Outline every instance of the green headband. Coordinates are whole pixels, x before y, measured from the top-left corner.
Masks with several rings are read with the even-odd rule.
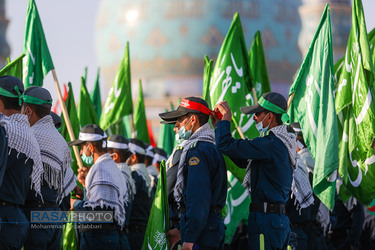
[[[20,100],[21,93],[17,85],[14,88],[15,92],[16,90],[17,95],[10,92],[1,87],[0,88],[0,95],[12,98],[18,98],[19,100],[19,104],[21,107],[21,98]]]
[[[28,103],[37,105],[48,104],[52,104],[52,99],[50,100],[43,100],[39,98],[35,97],[22,94],[21,97],[22,100],[26,103]]]
[[[258,100],[259,105],[268,110],[272,112],[277,114],[281,114],[282,115],[281,118],[282,122],[284,123],[288,121],[289,121],[289,117],[287,113],[287,112],[280,107],[266,100],[262,97],[261,97],[259,101]]]

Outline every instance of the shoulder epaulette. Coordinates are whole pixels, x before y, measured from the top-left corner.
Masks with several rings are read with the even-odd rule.
[[[193,148],[197,146],[198,141],[194,142],[190,147],[191,148]]]

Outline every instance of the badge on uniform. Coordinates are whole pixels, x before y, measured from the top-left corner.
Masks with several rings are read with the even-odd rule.
[[[189,159],[189,165],[194,166],[194,165],[198,165],[200,161],[197,157],[193,157]]]

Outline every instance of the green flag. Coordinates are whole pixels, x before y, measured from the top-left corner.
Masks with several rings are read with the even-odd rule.
[[[315,162],[315,166],[313,176],[313,188],[314,192],[325,205],[332,211],[335,199],[335,189],[339,159],[338,158],[338,134],[334,98],[333,94],[334,88],[334,73],[331,33],[330,11],[329,4],[327,4],[309,49],[289,93],[292,99],[288,111],[291,122],[299,122],[301,127],[305,142]]]
[[[249,86],[251,86],[251,80],[247,50],[243,34],[240,18],[238,12],[234,16],[233,21],[221,48],[210,78],[209,86],[204,86],[204,89],[208,89],[208,95],[204,96],[211,107],[214,108],[217,103],[223,100],[226,100],[233,111],[232,118],[231,131],[235,138],[240,138],[236,128],[237,123],[242,131],[247,137],[247,133],[254,122],[251,115],[245,115],[240,112],[240,107],[245,106],[253,105],[254,101]],[[235,174],[238,179],[243,179],[246,171],[235,166],[229,158],[225,157],[228,170]]]
[[[375,28],[373,29],[372,29],[368,35],[368,37],[370,49],[372,56],[373,66],[375,63]]]
[[[81,86],[79,103],[78,108],[78,115],[81,128],[88,124],[98,124],[98,120],[94,108],[93,104],[91,101],[89,93],[88,93],[84,77],[81,77]]]
[[[64,225],[62,235],[62,246],[63,250],[75,250],[79,249],[78,241],[76,235],[76,226],[77,224],[73,222],[68,222]],[[72,221],[73,221],[73,211],[70,211],[68,214],[69,220]]]
[[[99,80],[100,68],[98,68],[97,75],[95,83],[94,88],[90,96],[92,102],[94,106],[94,108],[96,112],[98,120],[100,120],[101,112],[102,112],[101,101],[101,96],[100,91]]]
[[[239,125],[243,133],[246,133],[254,121],[250,119],[250,115],[245,115],[240,112],[240,107],[254,104],[253,98],[249,87],[251,80],[248,60],[247,51],[242,29],[240,18],[238,12],[234,16],[233,21],[221,48],[211,76],[211,81],[209,87],[209,103],[212,108],[219,102],[223,100],[226,100],[233,111],[233,118]],[[237,134],[235,126],[232,123],[231,131],[236,134]]]
[[[133,117],[134,121],[135,135],[136,138],[141,140],[146,143],[150,144],[150,139],[148,131],[147,124],[145,108],[143,95],[142,86],[141,80],[139,80],[139,92],[137,102],[134,111]]]
[[[360,201],[366,205],[370,204],[375,196],[375,159],[374,152],[372,147],[375,136],[375,105],[373,100],[374,92],[374,71],[372,58],[370,50],[362,4],[361,0],[354,0],[352,12],[352,26],[348,41],[343,67],[336,88],[336,95],[335,104],[338,117],[339,137],[341,138],[339,151],[340,165],[339,171],[344,185],[348,191]]]
[[[173,124],[160,124],[159,135],[158,141],[157,143],[157,147],[164,149],[168,155],[171,155],[176,143],[175,137],[175,133],[173,130],[173,129],[175,125]],[[169,110],[165,110],[166,113]]]
[[[67,97],[65,101],[65,105],[68,112],[69,118],[73,131],[75,138],[78,138],[79,133],[80,129],[80,126],[77,113],[77,109],[75,103],[72,85],[69,81],[68,85],[68,89],[69,88]],[[61,135],[64,137],[67,142],[71,141],[63,115],[61,115],[62,122],[61,129]],[[74,152],[73,151],[71,147],[71,154],[73,158],[73,161],[71,165],[74,172],[77,176],[77,170],[78,168],[77,163]]]
[[[148,249],[152,250],[163,249],[169,249],[169,243],[166,234],[169,229],[169,211],[168,198],[166,177],[166,173],[165,160],[162,160],[160,167],[160,177],[158,181],[157,187],[154,200],[152,206],[147,226],[142,249]]]
[[[230,244],[237,228],[238,224],[243,220],[248,218],[249,214],[249,207],[251,200],[247,190],[245,189],[234,175],[228,172],[228,176],[229,188],[227,194],[227,202],[226,200],[227,214],[224,219],[224,223],[226,227],[225,234],[225,243]]]
[[[100,127],[105,130],[112,124],[115,123],[125,116],[133,113],[133,108],[131,92],[131,79],[130,70],[129,47],[128,41],[125,52],[115,78],[113,85],[109,92],[106,102],[103,108],[102,113],[100,120]]]
[[[208,58],[209,57],[205,56],[204,61],[205,61],[205,65],[203,75],[203,85],[202,98],[208,103],[210,103],[209,86],[210,84],[213,67],[213,60]]]
[[[266,62],[265,57],[261,35],[260,31],[257,31],[253,39],[250,49],[248,53],[249,59],[250,69],[252,80],[251,82],[254,83],[254,87],[256,91],[257,98],[259,99],[262,95],[264,93],[270,92],[271,90]]]
[[[32,85],[38,86],[42,86],[44,78],[50,70],[54,69],[53,62],[48,48],[43,29],[36,5],[34,0],[29,0],[27,10],[26,18],[25,35],[23,47],[23,53],[27,56],[24,58],[23,77],[24,77],[23,81],[26,88]]]
[[[21,80],[23,79],[22,74],[23,74],[22,65],[22,60],[25,55],[23,54],[20,56],[12,62],[8,62],[8,63],[0,72],[0,76],[7,75],[11,75],[16,77],[20,79]]]

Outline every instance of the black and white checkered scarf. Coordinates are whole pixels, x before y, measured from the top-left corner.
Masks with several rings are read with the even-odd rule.
[[[62,194],[63,194],[62,197],[63,198],[70,194],[70,193],[77,185],[77,178],[74,173],[71,167],[69,167],[68,169],[67,167],[64,177],[64,184]]]
[[[295,202],[296,209],[300,211],[302,209],[308,207],[314,203],[314,200],[312,188],[309,179],[307,168],[299,154],[297,154],[297,163],[296,168],[293,173],[293,178],[291,190],[292,190],[292,195],[296,196],[295,197]]]
[[[126,193],[125,198],[125,204],[128,204],[132,199],[133,201],[134,196],[136,193],[136,188],[135,183],[131,175],[131,170],[127,163],[118,163],[117,166],[121,171],[123,173],[124,177],[128,192]]]
[[[182,198],[184,185],[184,180],[183,169],[186,158],[187,151],[190,149],[190,146],[197,142],[201,141],[210,143],[215,144],[215,138],[214,133],[209,123],[206,123],[194,132],[184,145],[179,164],[178,169],[177,175],[177,179],[174,191],[174,197],[179,205]]]
[[[147,171],[146,167],[144,163],[138,163],[131,166],[131,171],[136,171],[144,180],[148,189],[148,196],[151,197],[152,189],[151,179]]]
[[[9,155],[12,149],[17,151],[17,152],[25,154],[27,157],[33,160],[33,164],[31,176],[31,189],[35,190],[36,194],[39,194],[42,198],[41,191],[42,175],[44,171],[41,157],[40,152],[40,148],[35,136],[30,127],[28,119],[26,115],[19,114],[15,114],[8,117],[0,112],[0,123],[5,129],[7,135],[8,141],[8,147],[10,148]]]
[[[72,157],[71,156],[71,152],[66,141],[56,129],[51,116],[47,115],[42,118],[35,123],[31,128],[39,144],[41,157],[43,162],[44,172],[43,178],[47,183],[51,189],[57,190],[57,201],[58,205],[64,197],[64,176],[68,168],[71,168]]]
[[[93,208],[98,207],[104,208],[104,206],[114,209],[114,218],[117,222],[119,226],[123,227],[125,219],[124,199],[127,193],[126,186],[123,181],[123,175],[109,154],[107,153],[98,158],[95,163],[90,169],[85,181],[85,184],[87,200],[84,204],[84,207],[89,207]],[[116,192],[112,191],[116,190]]]
[[[292,167],[294,169],[296,168],[297,158],[297,148],[296,135],[293,133],[288,132],[287,127],[287,125],[283,124],[282,125],[276,126],[272,128],[269,132],[272,132],[275,136],[281,140],[288,150],[289,155],[289,159]],[[248,191],[250,195],[251,193],[251,165],[252,161],[250,158],[246,169],[246,174],[244,178],[244,180],[242,184]]]

